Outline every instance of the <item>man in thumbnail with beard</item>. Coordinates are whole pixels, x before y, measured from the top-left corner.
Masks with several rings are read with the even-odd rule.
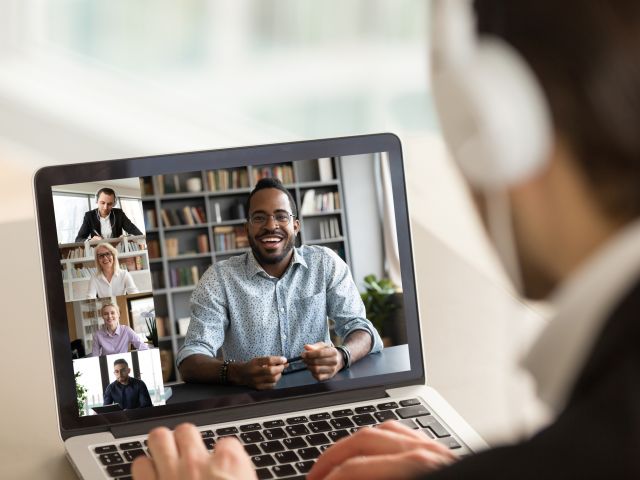
[[[328,248],[319,246],[293,246],[300,227],[295,202],[291,194],[278,179],[266,178],[258,182],[246,201],[248,216],[245,226],[251,248],[250,252],[216,263],[206,271],[191,298],[191,320],[184,346],[180,350],[177,361],[182,376],[186,381],[244,385],[259,389],[273,388],[280,378],[289,358],[299,357],[318,381],[331,379],[336,373],[370,353],[381,351],[382,345],[380,336],[366,316],[365,308],[347,265],[338,255]],[[330,341],[328,317],[335,321],[335,333],[343,339],[343,344],[336,347]],[[224,359],[215,358],[220,348]]]

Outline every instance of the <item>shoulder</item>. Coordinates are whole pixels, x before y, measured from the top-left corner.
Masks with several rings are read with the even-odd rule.
[[[339,262],[343,263],[342,259],[331,249],[327,247],[316,245],[305,245],[296,248],[299,255],[303,257],[307,261],[312,261],[335,262]]]
[[[232,275],[237,276],[239,271],[244,271],[247,264],[247,253],[235,256],[216,262],[205,272],[210,276],[227,277],[225,276]]]

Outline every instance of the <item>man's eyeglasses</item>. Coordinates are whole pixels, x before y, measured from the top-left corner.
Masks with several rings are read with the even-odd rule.
[[[97,255],[98,259],[100,260],[104,258],[110,258],[114,255],[110,252],[104,252],[106,253],[101,253]]]
[[[252,215],[249,219],[249,223],[254,226],[260,226],[264,225],[268,222],[269,218],[273,218],[276,223],[281,226],[287,226],[290,222],[291,218],[295,218],[295,215],[291,214],[287,212],[280,212],[272,215],[261,213],[256,213]]]

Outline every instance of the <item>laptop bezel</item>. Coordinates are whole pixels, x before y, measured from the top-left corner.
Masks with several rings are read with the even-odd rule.
[[[48,320],[59,422],[63,437],[108,430],[112,427],[138,421],[146,421],[190,413],[198,413],[283,399],[302,399],[306,397],[378,387],[385,389],[424,383],[425,377],[418,311],[405,178],[400,140],[392,133],[377,134],[181,153],[167,154],[45,167],[35,172],[34,181],[37,220],[45,288],[46,312]],[[341,157],[382,152],[388,153],[394,199],[397,231],[401,266],[404,304],[411,369],[407,371],[337,382],[324,382],[301,387],[251,392],[205,401],[198,401],[92,416],[78,416],[68,330],[53,205],[52,187],[61,185],[206,170],[252,165],[261,165],[324,157]]]

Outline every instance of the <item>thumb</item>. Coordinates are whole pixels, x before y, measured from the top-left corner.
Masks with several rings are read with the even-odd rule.
[[[318,343],[310,344],[306,344],[304,345],[304,349],[307,351],[312,351],[317,350],[323,348],[327,346],[324,342],[316,342]]]

